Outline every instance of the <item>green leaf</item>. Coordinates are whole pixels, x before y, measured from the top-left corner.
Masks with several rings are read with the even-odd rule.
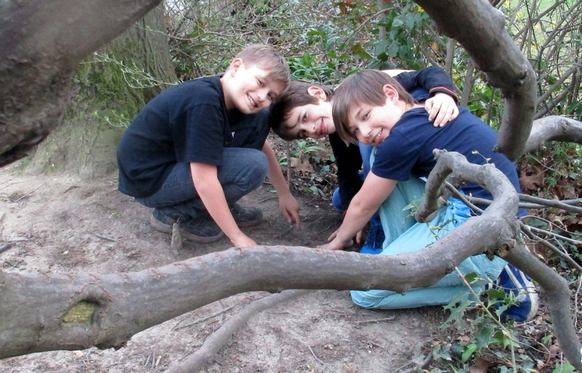
[[[553,373],[570,373],[575,371],[576,370],[575,367],[568,363],[564,363],[566,364],[561,364],[555,368],[552,372]]]
[[[477,349],[477,345],[473,343],[471,344],[469,344],[465,349],[462,355],[461,359],[463,363],[467,362],[467,360],[469,360],[476,350]]]
[[[372,59],[372,56],[366,52],[362,45],[358,43],[351,48],[352,53],[360,58],[367,60]]]
[[[477,346],[479,350],[489,345],[492,341],[492,337],[494,330],[492,327],[485,326],[481,326],[483,327],[478,328],[477,334],[476,336]]]
[[[397,41],[393,41],[390,45],[387,51],[387,53],[389,57],[395,57],[398,53],[399,48],[399,44]]]
[[[479,280],[478,274],[476,272],[472,272],[464,276],[466,281],[470,284],[471,284]]]

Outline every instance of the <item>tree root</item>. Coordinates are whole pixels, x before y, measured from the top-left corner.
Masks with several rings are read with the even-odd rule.
[[[200,371],[209,361],[230,339],[233,334],[241,328],[254,315],[276,305],[293,299],[311,292],[311,290],[286,290],[277,294],[273,294],[252,303],[236,315],[233,316],[221,326],[218,330],[208,337],[200,349],[194,353],[190,355],[178,365],[170,368],[166,373],[194,373]]]

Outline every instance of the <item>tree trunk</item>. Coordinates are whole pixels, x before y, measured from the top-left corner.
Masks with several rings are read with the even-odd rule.
[[[71,102],[65,113],[63,121],[47,139],[39,145],[34,155],[21,163],[27,173],[71,172],[87,179],[103,176],[117,170],[116,157],[116,148],[124,130],[145,103],[177,80],[171,61],[167,36],[165,32],[164,11],[162,6],[158,6],[135,24],[106,47],[94,53],[78,66],[71,85]]]

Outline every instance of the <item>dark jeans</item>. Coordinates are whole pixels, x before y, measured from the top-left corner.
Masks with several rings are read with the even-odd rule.
[[[224,148],[223,153],[223,165],[217,167],[218,179],[223,189],[228,205],[232,206],[241,198],[259,187],[265,180],[268,168],[268,162],[265,154],[259,150],[247,148]],[[198,216],[208,217],[209,216],[193,184],[190,169],[189,163],[177,163],[162,186],[155,194],[145,198],[135,198],[139,203],[147,207],[171,211],[179,210],[183,214],[188,215],[194,218]]]

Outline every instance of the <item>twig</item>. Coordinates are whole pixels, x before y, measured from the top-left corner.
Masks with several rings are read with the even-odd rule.
[[[581,203],[582,199],[574,199],[559,201],[550,200],[537,197],[533,197],[528,195],[523,194],[519,194],[520,201],[530,201],[528,202],[521,202],[517,205],[521,208],[534,209],[541,209],[550,207],[557,208],[567,211],[577,213],[582,213],[582,207],[572,206],[575,204]],[[474,203],[482,205],[489,205],[493,201],[483,198],[481,198],[466,196],[467,199]]]
[[[41,185],[39,186],[26,194],[25,194],[17,199],[11,202],[16,203],[17,203],[23,199],[29,196],[37,190],[43,186]]]
[[[103,239],[113,242],[118,242],[114,239],[103,235],[98,234],[94,234],[99,238]]]
[[[0,246],[0,253],[2,253],[8,250],[12,247],[12,243],[7,243]]]
[[[280,238],[288,233],[293,229],[293,225],[290,225],[286,230],[276,235],[275,238]]]
[[[531,239],[536,242],[538,242],[544,245],[557,254],[575,268],[582,274],[582,267],[565,252],[564,252],[553,245],[548,241],[541,238],[537,236],[531,231],[531,227],[527,225],[520,221],[518,221],[522,232],[525,234]]]
[[[389,317],[383,318],[370,320],[356,321],[357,324],[362,324],[375,323],[387,321],[391,321],[397,318],[395,316],[391,316]]]
[[[581,245],[582,241],[573,239],[553,232],[538,228],[530,226],[528,226],[528,228],[535,232],[550,235],[565,241],[576,245]]]
[[[235,307],[233,306],[229,306],[231,307],[226,308],[204,318],[198,320],[186,325],[180,326],[176,325],[172,330],[178,330],[186,328],[197,324],[206,321],[215,317],[223,314]]]
[[[189,356],[178,365],[169,369],[167,373],[192,373],[199,372],[202,367],[225,345],[233,334],[238,330],[255,314],[279,304],[293,299],[310,292],[309,290],[286,290],[280,293],[269,295],[250,304],[238,314],[233,316],[221,326],[221,327],[208,337],[199,350]]]
[[[571,206],[570,204],[566,204],[561,201],[550,200],[538,197],[522,194],[519,195],[521,201],[522,200],[528,202],[532,202],[536,203],[550,207],[553,207],[566,210],[573,212],[582,213],[582,207]],[[570,200],[573,203],[582,204],[582,199]]]
[[[311,347],[311,346],[308,345],[308,347],[314,358],[320,363],[325,366],[329,365],[328,364],[317,357]]]

